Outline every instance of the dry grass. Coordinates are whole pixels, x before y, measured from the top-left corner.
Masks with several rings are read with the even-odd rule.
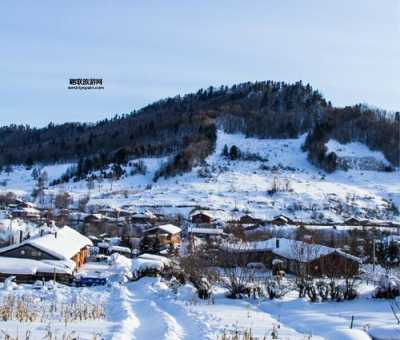
[[[33,337],[31,330],[24,331],[26,333],[13,335],[3,330],[0,331],[0,340],[36,340],[40,339],[45,340],[78,340],[82,337],[75,331],[66,331],[61,333],[56,331],[52,330],[50,326],[48,326],[42,335],[35,334]],[[104,338],[98,334],[93,334],[91,340],[100,340]]]
[[[74,302],[70,303],[63,302],[58,303],[55,298],[50,302],[36,298],[31,295],[18,296],[10,294],[3,297],[0,303],[0,321],[6,321],[15,320],[21,322],[39,322],[44,323],[52,321],[61,321],[66,325],[72,322],[91,320],[105,319],[105,309],[104,302],[98,301],[92,302],[82,297],[78,297]]]

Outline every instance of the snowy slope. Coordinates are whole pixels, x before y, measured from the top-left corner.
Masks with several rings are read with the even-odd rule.
[[[346,168],[364,170],[383,170],[391,164],[385,157],[382,152],[378,151],[372,151],[364,144],[357,142],[342,144],[336,141],[331,139],[325,144],[329,152],[334,152],[338,157],[339,167]]]
[[[362,171],[358,170],[338,171],[332,174],[326,174],[309,163],[306,154],[301,149],[305,136],[296,139],[274,140],[247,138],[240,134],[229,134],[219,131],[215,152],[206,159],[206,165],[194,169],[189,173],[174,178],[160,179],[156,184],[152,181],[155,172],[167,158],[150,158],[142,159],[148,168],[147,174],[124,177],[112,185],[106,180],[100,183],[96,182],[91,194],[91,205],[105,204],[116,207],[128,204],[136,206],[139,210],[149,206],[160,212],[186,215],[196,206],[211,208],[216,216],[224,220],[250,213],[259,218],[269,219],[281,213],[293,218],[308,221],[325,221],[330,220],[339,222],[351,216],[382,220],[398,220],[398,216],[392,216],[391,201],[400,206],[400,178],[399,171],[394,172]],[[15,190],[20,193],[29,194],[34,184],[29,172],[19,167],[9,176],[3,173],[0,176],[0,183],[4,178],[9,180],[7,186],[2,191]],[[229,146],[236,145],[244,153],[259,154],[260,160],[240,160],[232,161],[220,155],[225,145]],[[50,188],[48,192],[54,194],[62,190],[68,190],[77,198],[88,193],[85,181],[75,183],[69,183]],[[359,154],[361,148],[369,155],[381,157],[359,145],[346,144],[345,154]],[[46,168],[50,174],[59,173],[61,165]],[[283,189],[273,194],[269,194],[274,182]],[[338,151],[337,144],[330,142],[329,146]],[[199,176],[199,172],[206,173],[206,177]]]
[[[373,151],[369,149],[366,145],[358,142],[346,143],[348,144],[342,144],[335,140],[331,139],[326,143],[327,149],[328,147],[328,152],[334,152],[340,157],[349,157],[366,158],[364,157],[372,158],[387,165],[389,164],[382,152],[378,151]]]

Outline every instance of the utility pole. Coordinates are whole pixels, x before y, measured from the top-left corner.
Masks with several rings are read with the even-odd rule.
[[[373,254],[373,272],[375,272],[375,256],[376,258],[375,250],[375,239],[373,239],[373,252],[372,250]]]
[[[13,220],[14,219],[10,218],[9,229],[9,243],[10,245],[13,244],[13,233],[12,224]]]

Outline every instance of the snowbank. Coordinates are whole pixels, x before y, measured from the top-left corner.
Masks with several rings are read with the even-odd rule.
[[[361,330],[357,329],[339,329],[335,331],[328,334],[327,335],[325,339],[328,340],[371,340],[371,339],[368,335],[368,334]]]
[[[373,327],[368,330],[368,333],[373,339],[378,340],[387,340],[400,339],[400,326],[396,325],[392,325],[394,326],[389,326]]]
[[[187,301],[191,301],[195,299],[197,299],[197,290],[193,285],[189,284],[185,284],[185,285],[178,287],[177,296],[179,300]]]

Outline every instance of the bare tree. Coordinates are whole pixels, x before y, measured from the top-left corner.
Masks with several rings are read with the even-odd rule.
[[[90,197],[91,192],[94,188],[94,179],[90,177],[91,178],[88,178],[86,183],[88,190],[88,197]]]
[[[219,277],[219,281],[220,285],[228,290],[227,297],[235,299],[237,298],[241,298],[246,295],[250,297],[251,293],[251,287],[254,282],[255,276],[255,269],[247,266],[250,261],[248,246],[244,245],[232,250],[220,250],[218,257],[218,261],[222,271]]]

